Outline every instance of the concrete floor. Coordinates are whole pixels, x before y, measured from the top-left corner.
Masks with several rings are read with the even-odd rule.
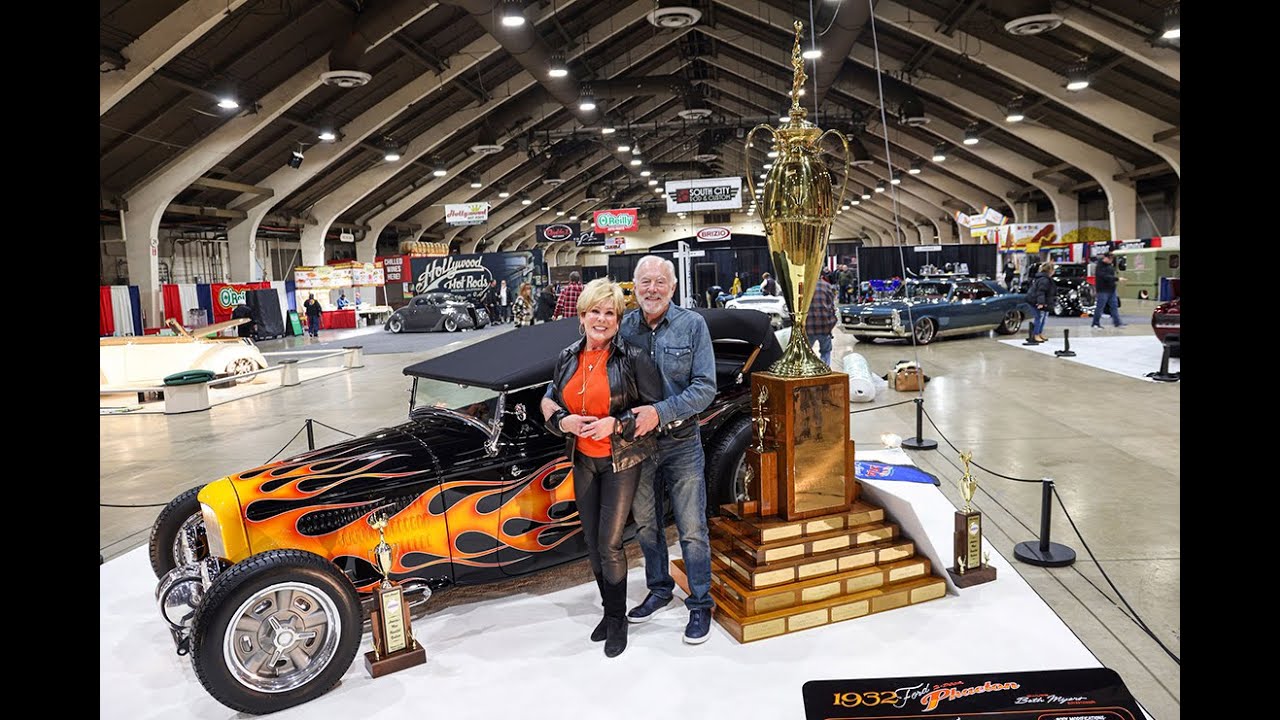
[[[1083,541],[1055,501],[1052,519],[1053,540],[1073,548],[1080,559],[1071,567],[1052,569],[1012,564],[1106,667],[1116,670],[1155,719],[1180,719],[1180,667],[1133,620],[1134,612],[1175,657],[1180,654],[1180,385],[1148,382],[1034,353],[981,336],[938,341],[917,351],[930,381],[924,394],[925,407],[939,429],[925,423],[924,436],[938,440],[939,451],[911,453],[915,463],[943,479],[943,492],[958,506],[963,504],[955,482],[962,474],[960,462],[946,441],[973,452],[974,463],[1008,476],[1033,479],[1051,477]],[[406,416],[410,384],[401,371],[406,365],[505,330],[506,326],[461,335],[423,334],[420,352],[365,355],[365,367],[187,415],[113,415],[100,418],[100,490],[103,503],[141,506],[100,509],[100,550],[107,560],[143,544],[159,508],[178,492],[271,458],[288,444],[286,455],[305,450],[304,419],[315,419],[318,446],[401,422]],[[975,468],[980,487],[974,503],[985,515],[985,538],[1003,557],[1012,558],[1014,544],[1038,538],[1041,485],[1007,481]],[[916,434],[913,405],[888,406],[915,395],[884,390],[874,403],[855,404],[852,420],[853,438],[865,450],[881,446],[880,433]],[[1086,319],[1050,319],[1046,334],[1057,337],[1069,326],[1073,337],[1150,336],[1151,302],[1125,300],[1125,329],[1090,330]],[[875,373],[918,354],[908,345],[889,343],[861,344],[837,329],[832,364],[849,351],[863,353]],[[581,562],[527,581],[540,585],[583,582]],[[493,592],[493,588],[453,589],[438,599],[452,604]],[[358,344],[360,335],[382,330],[328,331],[321,340]],[[265,352],[315,343],[300,337],[260,343]],[[1098,564],[1127,601],[1127,608],[1103,577]],[[633,564],[638,563],[638,549],[627,547]]]

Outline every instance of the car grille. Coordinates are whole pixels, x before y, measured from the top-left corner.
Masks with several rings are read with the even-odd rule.
[[[843,315],[843,322],[847,324],[856,324],[860,323],[860,318],[856,316],[845,314],[847,315]]]
[[[891,319],[886,317],[872,317],[863,319],[864,324],[871,326],[877,326],[886,327],[891,324]]]

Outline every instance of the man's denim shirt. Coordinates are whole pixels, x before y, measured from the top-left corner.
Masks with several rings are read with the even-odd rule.
[[[625,340],[648,351],[659,368],[664,387],[664,399],[655,404],[661,429],[674,421],[692,418],[711,404],[716,394],[715,359],[710,333],[704,319],[696,312],[671,304],[656,328],[651,331],[640,308],[626,314],[621,321],[619,331]]]

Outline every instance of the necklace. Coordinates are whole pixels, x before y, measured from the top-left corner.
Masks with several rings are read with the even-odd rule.
[[[584,349],[582,356],[582,361],[587,363],[586,370],[582,375],[582,387],[578,393],[581,403],[582,408],[581,413],[586,415],[586,403],[585,392],[587,388],[588,377],[600,361],[604,350],[590,351]],[[589,352],[595,356],[593,361],[587,362],[587,356]]]

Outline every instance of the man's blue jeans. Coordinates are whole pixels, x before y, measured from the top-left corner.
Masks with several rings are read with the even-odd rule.
[[[685,603],[688,609],[709,609],[715,606],[710,594],[711,580],[710,546],[706,519],[706,490],[704,476],[705,458],[699,434],[681,441],[659,435],[657,456],[644,463],[631,511],[638,527],[637,536],[643,555],[648,592],[662,598],[672,598],[675,584],[669,572],[669,559],[665,533],[666,507],[669,499],[679,533],[681,552],[690,586],[690,594]]]
[[[1097,327],[1101,326],[1101,319],[1104,314],[1110,314],[1114,326],[1119,327],[1122,323],[1118,309],[1118,294],[1114,291],[1107,292],[1099,291],[1091,324]]]
[[[818,347],[818,353],[823,362],[830,366],[832,349],[832,334],[815,335],[809,339],[816,340]]]
[[[1033,322],[1032,330],[1034,335],[1042,335],[1049,311],[1046,307],[1046,309],[1036,309],[1036,316]]]

